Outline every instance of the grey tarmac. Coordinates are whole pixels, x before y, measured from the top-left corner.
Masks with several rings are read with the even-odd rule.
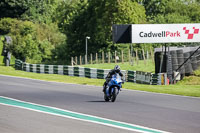
[[[104,102],[103,98],[102,87],[61,83],[43,81],[4,76],[0,76],[0,96],[8,97],[24,101],[63,109],[110,119],[142,126],[165,131],[177,133],[200,133],[200,98],[186,97],[143,92],[139,91],[132,91],[123,89],[118,96],[116,102],[113,103],[109,102]],[[27,110],[1,105],[0,108],[0,131],[5,131],[5,133],[11,133],[13,130],[21,132],[39,132],[41,128],[41,132],[52,131],[52,132],[56,130],[65,132],[68,131],[72,133],[81,132],[86,132],[91,133],[95,131],[98,132],[129,132],[131,131],[101,125],[92,123],[57,117]]]

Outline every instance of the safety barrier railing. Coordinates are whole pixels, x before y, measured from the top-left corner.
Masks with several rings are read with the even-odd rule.
[[[15,63],[15,67],[17,70],[21,70],[29,72],[39,73],[52,74],[56,74],[74,76],[83,77],[99,79],[105,79],[110,69],[105,69],[87,68],[74,66],[62,65],[53,65],[35,64],[31,64],[24,62],[23,62],[20,60],[16,60]],[[142,84],[157,85],[166,85],[167,83],[167,77],[165,73],[161,73],[155,74],[146,72],[136,71],[122,70],[122,72],[124,76],[124,80],[128,82],[138,83]]]

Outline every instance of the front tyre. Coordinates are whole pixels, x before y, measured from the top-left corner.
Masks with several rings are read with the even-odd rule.
[[[104,99],[107,103],[109,101],[109,97],[104,93]]]
[[[115,87],[112,93],[111,101],[114,102],[115,102],[117,95],[118,90],[117,87]]]

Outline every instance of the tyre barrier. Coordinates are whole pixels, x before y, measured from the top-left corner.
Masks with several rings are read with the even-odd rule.
[[[178,65],[177,52],[175,51],[170,51],[170,53],[172,61],[172,68],[173,70],[177,70],[178,69]]]
[[[111,69],[105,69],[87,68],[74,66],[62,65],[53,65],[35,64],[31,64],[23,62],[20,60],[15,60],[15,69],[30,72],[37,73],[52,74],[56,74],[73,76],[84,77],[98,79],[105,79],[110,70]],[[166,85],[168,84],[167,79],[167,74],[165,73],[161,73],[155,74],[146,72],[136,71],[130,71],[122,70],[121,72],[123,73],[124,77],[124,81],[136,83],[154,85]]]
[[[159,73],[160,72],[161,62],[162,58],[161,60],[162,56],[162,52],[158,51],[159,52],[155,52],[154,58],[155,62],[155,73]]]
[[[170,83],[172,83],[173,77],[173,73],[172,60],[170,53],[168,56],[167,65],[167,76],[168,78]]]
[[[185,63],[184,68],[185,66],[185,75],[188,76],[193,72],[193,69],[191,63],[191,59],[190,59]],[[186,61],[190,56],[190,52],[186,52],[188,53],[184,53],[184,61]]]
[[[182,65],[184,62],[184,57],[183,50],[177,50],[177,57],[178,63],[178,67]],[[184,76],[185,72],[185,68],[184,65],[179,69],[181,70],[179,70],[181,75]]]
[[[197,60],[197,64],[200,68],[200,50],[198,50],[196,57]]]
[[[197,53],[195,53],[191,58],[191,63],[193,71],[197,70],[198,69],[197,58]],[[192,54],[194,52],[192,51],[189,53]]]
[[[193,71],[197,70],[200,66],[200,51],[199,46],[197,47],[169,47],[166,52],[167,59],[166,64],[166,66],[162,61],[164,57],[164,53],[163,49],[155,49],[155,72],[158,73],[166,72],[168,78],[171,84],[172,83],[174,82],[175,75],[174,77],[174,72],[176,72],[180,73],[180,79],[183,79],[184,76],[188,76],[193,74]],[[162,65],[162,67],[159,65],[163,64],[165,65],[164,66]],[[199,49],[198,51],[196,50]],[[160,56],[162,56],[163,54],[163,57]]]

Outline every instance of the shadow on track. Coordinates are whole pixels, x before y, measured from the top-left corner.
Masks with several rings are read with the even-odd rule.
[[[104,100],[100,101],[85,101],[87,102],[98,103],[102,103],[107,101],[102,101]]]

